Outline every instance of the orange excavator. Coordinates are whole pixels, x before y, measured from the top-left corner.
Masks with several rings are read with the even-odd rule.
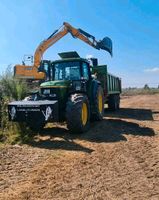
[[[33,80],[42,80],[46,79],[46,72],[45,74],[44,70],[39,70],[42,68],[40,68],[42,60],[43,55],[45,51],[63,37],[68,33],[69,33],[74,37],[72,38],[77,38],[79,39],[98,50],[102,49],[108,52],[112,55],[112,42],[110,38],[106,37],[101,40],[97,41],[94,36],[93,36],[86,32],[81,29],[77,29],[73,27],[68,23],[64,22],[62,27],[57,30],[56,30],[45,40],[40,43],[40,44],[37,48],[34,55],[34,61],[32,66],[26,65],[24,63],[21,65],[15,65],[14,70],[15,77],[20,78],[28,79]]]

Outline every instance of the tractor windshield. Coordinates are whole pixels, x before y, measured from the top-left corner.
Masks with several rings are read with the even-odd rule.
[[[81,78],[80,67],[80,63],[78,62],[74,62],[70,61],[72,62],[63,62],[55,63],[54,66],[54,80],[80,80]]]

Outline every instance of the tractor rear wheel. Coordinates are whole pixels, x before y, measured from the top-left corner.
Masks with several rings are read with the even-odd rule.
[[[94,112],[92,114],[92,119],[99,121],[103,119],[104,111],[104,101],[103,90],[101,86],[99,85],[95,88],[94,95],[95,93],[94,98]]]
[[[66,117],[67,127],[70,131],[72,133],[81,133],[85,132],[89,129],[90,121],[90,114],[89,101],[86,95],[80,94],[75,94],[71,95],[67,103],[66,110]]]

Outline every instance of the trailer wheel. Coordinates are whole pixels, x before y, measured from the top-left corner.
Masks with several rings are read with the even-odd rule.
[[[120,107],[120,95],[117,95],[117,108],[119,111]]]
[[[103,119],[104,111],[104,101],[103,90],[101,86],[99,84],[98,86],[94,88],[94,110],[93,110],[94,112],[92,114],[92,119],[94,119],[98,121],[99,121]]]
[[[70,131],[72,133],[81,133],[85,132],[89,129],[90,121],[90,113],[89,102],[87,96],[82,94],[75,94],[71,95],[67,103],[66,110],[66,117],[67,127]]]
[[[108,100],[108,108],[113,111],[118,110],[120,106],[120,96],[118,95],[110,95],[110,96]]]
[[[27,122],[27,126],[33,131],[37,132],[43,129],[46,123],[42,120],[36,120],[38,121],[31,120]]]

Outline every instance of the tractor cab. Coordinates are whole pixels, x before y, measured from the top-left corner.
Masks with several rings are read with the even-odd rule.
[[[85,59],[80,58],[80,56],[76,53],[78,52],[67,52],[63,53],[59,53],[59,54],[62,59],[57,61],[54,61],[53,64],[53,68],[52,75],[54,80],[68,80],[72,81],[85,80],[89,80],[90,78],[90,73],[89,62]]]
[[[46,73],[46,78],[45,82],[40,85],[41,89],[50,87],[51,88],[65,88],[70,89],[66,92],[71,93],[72,93],[76,91],[80,91],[84,92],[87,90],[87,86],[89,81],[92,80],[90,68],[90,64],[89,64],[88,60],[81,58],[80,57],[77,52],[65,52],[63,53],[59,53],[59,55],[62,59],[51,62],[49,61],[43,61],[41,70]]]
[[[64,81],[68,80],[70,81],[89,80],[91,77],[91,75],[89,63],[87,59],[84,59],[79,56],[77,52],[63,52],[65,53],[61,53],[57,54],[61,57],[61,60],[57,60],[52,62],[49,60],[43,60],[39,68],[39,72],[44,72],[45,74],[45,82],[50,81],[59,81],[63,80]]]

